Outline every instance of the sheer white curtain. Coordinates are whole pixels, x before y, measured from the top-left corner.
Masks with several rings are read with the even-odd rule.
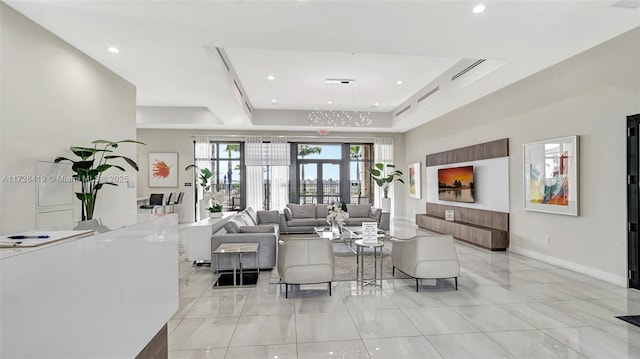
[[[386,172],[386,164],[393,164],[393,138],[374,138],[374,158],[376,163],[381,163],[385,164],[385,174]],[[383,189],[379,186],[375,185],[374,200],[374,206],[380,208],[382,207],[381,202],[381,198],[383,198]],[[392,200],[392,204],[390,210],[390,215],[393,219],[394,208],[393,203],[393,197],[394,185],[390,185],[389,196]]]
[[[245,146],[246,186],[246,194],[245,201],[246,207],[251,207],[257,210],[263,210],[263,145],[261,137],[251,136],[245,137]]]
[[[270,192],[271,196],[270,201],[271,205],[270,208],[273,209],[282,210],[288,202],[289,190],[289,176],[290,154],[290,146],[286,138],[280,137],[272,137],[270,144],[270,158],[269,162],[271,167],[271,183]]]

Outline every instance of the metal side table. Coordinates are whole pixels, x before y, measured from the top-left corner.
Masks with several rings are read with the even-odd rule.
[[[248,242],[246,243],[221,243],[212,253],[216,263],[215,269],[216,273],[216,281],[214,286],[220,286],[222,275],[219,275],[219,255],[232,254],[237,256],[237,261],[238,265],[234,264],[232,276],[233,276],[233,286],[237,286],[239,278],[239,285],[244,286],[244,275],[242,263],[243,254],[255,254],[257,263],[256,276],[256,283],[250,284],[254,286],[257,282],[257,278],[259,274],[259,252],[258,254],[259,243]],[[236,269],[239,269],[239,276],[237,276]]]
[[[365,242],[362,240],[357,240],[354,242],[356,245],[357,270],[356,281],[361,284],[362,287],[369,285],[379,286],[382,289],[383,267],[383,248],[384,242],[379,240],[375,242]],[[365,249],[366,247],[374,250],[369,253],[373,253],[373,279],[364,279],[364,272]]]

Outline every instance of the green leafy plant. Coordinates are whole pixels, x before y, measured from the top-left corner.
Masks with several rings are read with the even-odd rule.
[[[388,198],[389,186],[395,181],[405,184],[401,177],[404,173],[395,169],[396,166],[392,164],[387,164],[386,166],[382,163],[375,163],[374,168],[370,168],[369,171],[372,178],[378,186],[382,187],[384,195],[384,198]]]
[[[213,175],[211,171],[207,168],[200,168],[195,165],[188,165],[185,169],[185,171],[188,171],[192,169],[195,169],[199,171],[198,179],[200,180],[200,184],[202,187],[204,192],[205,192],[209,191],[211,186],[210,183],[210,179],[211,179]]]
[[[112,168],[125,171],[124,167],[109,163],[113,160],[122,160],[138,172],[138,164],[128,157],[110,154],[122,143],[135,143],[144,145],[144,143],[133,140],[122,140],[118,141],[100,140],[90,142],[95,146],[91,147],[84,147],[74,146],[70,147],[71,152],[80,158],[75,160],[64,157],[57,157],[54,161],[55,163],[68,162],[72,163],[73,179],[81,184],[81,191],[75,193],[76,197],[82,202],[82,220],[89,220],[93,219],[98,192],[105,185],[118,186],[118,183],[108,180],[111,178],[103,176],[104,172]]]

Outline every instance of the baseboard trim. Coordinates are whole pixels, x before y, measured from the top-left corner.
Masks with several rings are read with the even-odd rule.
[[[601,280],[616,285],[626,288],[628,288],[628,282],[627,278],[592,268],[570,261],[522,248],[516,247],[512,245],[508,249],[508,251],[518,254],[566,269]]]

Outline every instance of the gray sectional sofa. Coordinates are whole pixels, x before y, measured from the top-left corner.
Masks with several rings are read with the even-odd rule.
[[[256,211],[250,207],[230,217],[219,230],[214,233],[211,238],[211,247],[213,252],[221,243],[229,242],[232,243],[251,242],[255,242],[259,243],[259,264],[260,268],[272,268],[276,266],[279,234],[279,211]],[[230,256],[222,255],[217,258],[212,258],[212,265],[215,269],[216,260],[218,260],[219,269],[224,270],[229,269],[233,269],[234,265],[237,260],[235,256]],[[245,256],[243,259],[243,268],[257,268],[257,262],[255,256]]]
[[[322,204],[297,204],[289,203],[284,209],[282,214],[280,214],[279,227],[281,233],[313,233],[315,227],[323,226],[327,226],[328,205]],[[369,204],[346,204],[349,217],[346,223],[347,226],[357,226],[362,224],[362,222],[377,222],[380,229],[388,229],[389,218],[387,213],[383,216],[382,210],[378,208],[374,208]],[[384,216],[386,220],[381,221]]]

